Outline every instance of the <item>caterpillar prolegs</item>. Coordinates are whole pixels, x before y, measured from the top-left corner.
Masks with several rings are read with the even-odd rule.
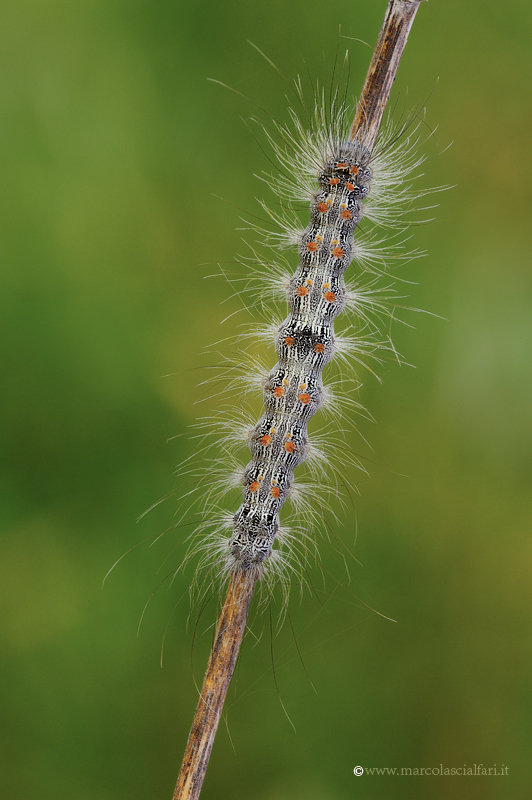
[[[354,231],[362,216],[362,203],[369,193],[371,178],[368,152],[355,142],[327,141],[317,173],[318,190],[313,193],[310,206],[310,223],[298,240],[299,265],[288,286],[287,297],[290,313],[276,331],[275,342],[278,361],[264,382],[263,393],[265,412],[248,436],[252,457],[243,474],[243,501],[233,520],[233,534],[229,544],[231,557],[228,563],[230,571],[243,572],[252,569],[259,578],[263,562],[272,556],[273,545],[279,530],[279,512],[291,491],[294,469],[306,460],[309,447],[308,421],[324,402],[322,371],[335,355],[334,321],[349,300],[343,275],[353,259]]]

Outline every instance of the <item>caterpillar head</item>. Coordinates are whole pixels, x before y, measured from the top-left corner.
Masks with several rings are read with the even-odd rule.
[[[324,167],[319,171],[318,178],[321,188],[329,190],[333,188],[340,189],[346,188],[346,184],[353,187],[352,192],[354,196],[364,199],[368,194],[372,175],[371,171],[367,165],[367,160],[360,151],[360,146],[351,142],[346,142],[339,145],[335,152],[325,161]]]

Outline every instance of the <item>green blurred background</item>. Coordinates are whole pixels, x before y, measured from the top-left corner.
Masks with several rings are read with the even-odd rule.
[[[285,83],[246,41],[251,39],[291,81],[298,74],[329,75],[339,33],[374,43],[384,14],[385,1],[189,3],[164,0],[10,0],[0,10],[1,285],[0,289],[2,537],[0,547],[2,734],[0,796],[9,800],[103,800],[169,798],[176,778],[209,648],[215,604],[207,606],[192,637],[197,616],[182,599],[190,573],[157,591],[136,638],[143,605],[178,557],[182,531],[170,532],[152,548],[143,543],[118,565],[101,591],[102,578],[118,557],[142,540],[149,542],[174,521],[175,499],[163,504],[136,525],[135,518],[175,486],[172,471],[192,451],[181,435],[197,416],[198,353],[204,346],[238,330],[238,317],[220,329],[220,320],[239,306],[222,280],[203,280],[217,261],[230,262],[241,249],[240,208],[257,214],[256,196],[266,192],[253,175],[270,166],[244,123],[256,111],[250,103],[206,80],[212,77],[233,85],[277,117],[286,119]],[[273,641],[273,673],[268,611],[253,624],[259,643],[248,636],[212,757],[202,797],[295,800],[414,798],[509,799],[531,796],[531,566],[532,273],[530,267],[530,70],[532,9],[528,0],[435,1],[421,5],[397,80],[396,98],[410,106],[429,97],[427,120],[438,132],[428,146],[423,186],[454,184],[456,188],[439,196],[435,222],[414,230],[414,244],[430,255],[406,268],[412,304],[441,316],[410,316],[415,329],[397,326],[395,343],[416,369],[386,365],[382,387],[369,374],[361,397],[378,422],[360,424],[373,449],[370,479],[353,475],[361,491],[355,505],[358,534],[350,586],[334,549],[324,543],[321,556],[335,578],[312,577],[315,592],[293,593],[290,616],[305,667],[300,662],[289,622]],[[430,767],[507,764],[508,777],[353,777],[353,767]],[[357,41],[339,40],[352,51],[352,94],[359,92],[371,50]],[[336,532],[351,545],[355,535],[355,512],[351,509]],[[395,624],[369,611],[356,597],[396,620]],[[160,648],[167,623],[165,657],[160,668]]]

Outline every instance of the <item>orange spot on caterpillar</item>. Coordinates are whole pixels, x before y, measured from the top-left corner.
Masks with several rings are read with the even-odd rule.
[[[332,251],[333,256],[338,259],[340,259],[343,257],[344,253],[343,249],[339,247],[335,247]]]
[[[249,491],[253,493],[257,492],[259,488],[259,483],[256,481],[255,481],[251,483],[249,487]]]
[[[307,393],[303,393],[299,395],[299,400],[305,405],[309,403],[311,398],[310,399],[310,395]]]
[[[272,427],[270,430],[270,433],[273,435],[275,435],[277,431],[276,430],[276,429]]]
[[[272,440],[272,436],[265,434],[267,435],[262,436],[260,441],[263,446],[267,446],[271,444]]]
[[[313,284],[312,278],[311,280],[309,277],[306,281],[306,284],[310,286],[314,285]]]
[[[315,252],[318,248],[318,244],[314,241],[312,241],[307,244],[307,250],[311,252]]]
[[[328,197],[326,202],[328,206],[332,205],[333,201],[334,200],[330,197]]]
[[[325,213],[328,209],[328,207],[326,203],[324,202],[322,202],[318,204],[317,209],[320,213]]]
[[[282,397],[284,394],[284,390],[280,385],[273,390],[273,395],[278,398]]]
[[[340,215],[343,219],[350,219],[352,218],[352,214],[350,210],[346,209],[347,210],[342,211]]]
[[[326,282],[322,284],[324,289],[328,289],[330,287],[330,283]]]
[[[331,303],[335,301],[336,297],[334,293],[331,291],[329,291],[325,293],[324,296],[327,301]]]
[[[335,178],[331,178],[329,182],[331,186],[336,186],[339,182],[339,178],[333,177]]]
[[[294,344],[295,341],[293,337],[289,336],[287,336],[284,341],[287,346],[290,347]]]
[[[315,352],[319,353],[323,353],[325,349],[324,345],[321,343],[317,343],[314,348]]]
[[[319,242],[320,242],[324,239],[323,238],[322,236],[318,234],[316,237],[316,241]]]
[[[274,486],[271,490],[270,492],[272,496],[276,499],[280,497],[280,491],[278,487]]]
[[[296,294],[300,297],[307,295],[308,291],[308,289],[304,286],[299,286],[296,291]]]
[[[355,187],[353,183],[349,182],[346,182],[345,186],[348,191],[353,191]]]
[[[284,380],[283,378],[283,385],[288,386],[289,384],[289,380],[285,378]]]
[[[295,446],[293,442],[291,441],[287,441],[284,446],[284,448],[287,452],[292,453],[295,451]]]
[[[358,167],[356,165],[352,165],[354,166],[351,166],[350,171],[353,175],[357,175],[359,171]]]
[[[337,168],[339,169],[343,169],[347,168],[347,164],[344,162],[340,162],[337,164]]]

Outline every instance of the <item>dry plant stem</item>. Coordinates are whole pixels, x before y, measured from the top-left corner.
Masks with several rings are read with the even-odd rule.
[[[350,135],[350,140],[360,142],[370,154],[373,149],[393,84],[401,56],[407,41],[408,35],[419,6],[423,0],[390,0],[360,98]]]
[[[207,669],[182,765],[174,794],[173,800],[194,800],[199,797],[227,691],[232,677],[244,630],[254,581],[250,582],[249,577],[244,574],[233,574],[230,580],[227,595],[221,613]]]
[[[234,669],[245,626],[251,596],[256,577],[243,573],[236,573],[231,576],[226,599],[221,614],[201,693],[174,795],[172,800],[196,800],[199,796],[226,695]],[[372,152],[402,53],[406,44],[408,34],[421,0],[389,0],[385,18],[358,105],[349,139],[359,141],[368,151]]]

